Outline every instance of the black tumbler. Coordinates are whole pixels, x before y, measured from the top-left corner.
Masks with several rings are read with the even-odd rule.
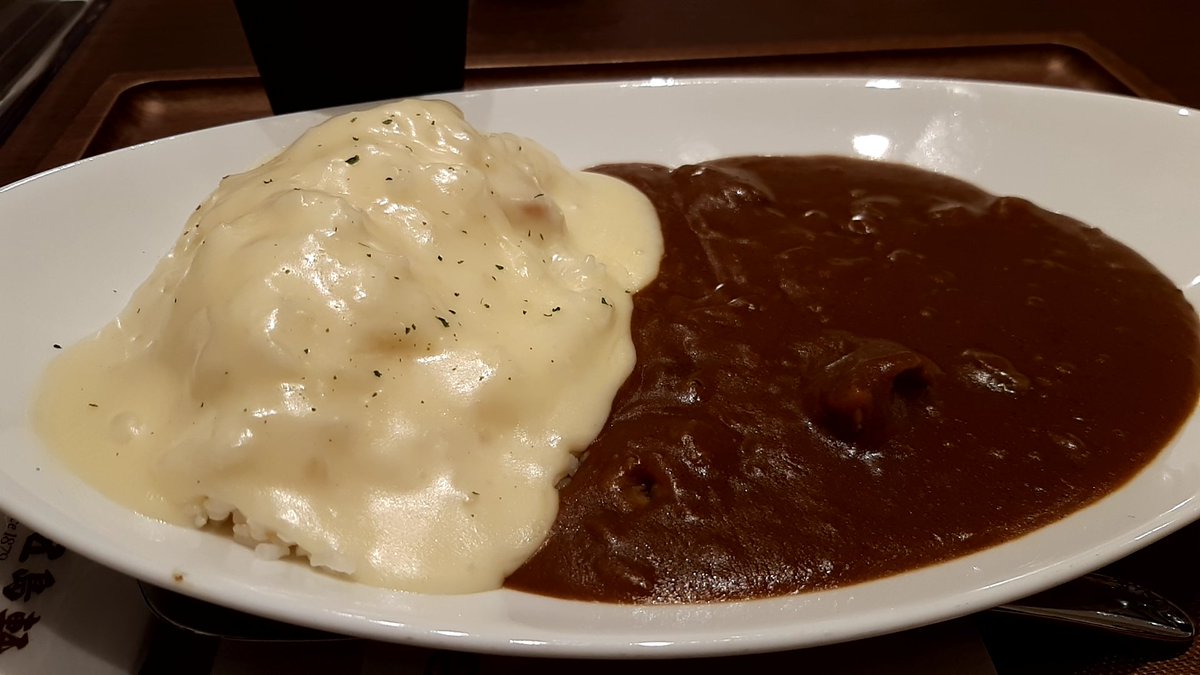
[[[275,114],[459,90],[463,87],[468,0],[234,0],[272,108]]]

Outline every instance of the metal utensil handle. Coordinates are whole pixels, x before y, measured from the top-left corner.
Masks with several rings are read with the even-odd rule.
[[[995,608],[998,612],[1028,616],[1104,630],[1130,637],[1176,643],[1189,643],[1195,638],[1195,625],[1184,611],[1163,597],[1139,586],[1100,574],[1090,574],[1070,582],[1048,592]]]

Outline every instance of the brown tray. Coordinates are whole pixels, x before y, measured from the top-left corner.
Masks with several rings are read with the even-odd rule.
[[[793,53],[786,47],[749,53],[656,60],[631,60],[603,63],[513,65],[501,62],[468,62],[466,89],[566,82],[715,75],[770,76],[816,76],[865,75],[951,78],[1020,83],[1094,91],[1171,101],[1171,96],[1118,58],[1081,38],[1057,36],[1028,37],[991,44],[947,44],[916,48],[909,45],[873,44],[853,52],[823,52],[808,44],[806,53]],[[44,169],[141,142],[208,127],[267,116],[272,113],[254,68],[172,71],[114,75],[103,84],[39,164]],[[1075,638],[1047,630],[1036,650],[1030,648],[1030,630],[1011,629],[992,620],[978,618],[980,630],[1000,673],[1200,673],[1200,642],[1184,654],[1125,653],[1105,638],[1086,633]],[[1194,615],[1200,615],[1200,583],[1189,565],[1179,563],[1200,551],[1199,522],[1109,567],[1111,572],[1170,596]],[[841,649],[860,650],[865,643],[814,651],[812,658]],[[1050,661],[1039,656],[1044,653],[1056,654]]]
[[[1138,74],[1095,47],[1045,43],[1006,45],[977,45],[916,49],[894,49],[845,53],[756,55],[659,61],[512,67],[469,66],[466,76],[467,90],[518,85],[648,78],[656,76],[683,77],[721,75],[760,76],[808,76],[875,75],[969,79],[1021,83],[1160,98],[1164,95]],[[271,115],[268,101],[254,69],[246,69],[209,72],[169,72],[112,77],[92,98],[79,118],[82,123],[65,133],[42,163],[44,168],[166,136]]]

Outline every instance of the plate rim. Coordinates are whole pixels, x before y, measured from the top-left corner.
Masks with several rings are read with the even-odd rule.
[[[572,640],[559,637],[551,641],[519,640],[504,636],[456,635],[456,631],[432,629],[414,633],[411,627],[372,619],[361,613],[321,608],[315,618],[296,615],[282,607],[264,606],[244,597],[207,591],[190,583],[179,584],[163,578],[163,569],[152,569],[141,560],[131,561],[92,541],[69,542],[70,549],[129,575],[193,596],[263,616],[340,632],[347,632],[369,638],[441,648],[526,656],[612,658],[665,658],[740,654],[793,648],[868,637],[896,630],[888,610],[879,611],[872,630],[853,631],[853,638],[844,638],[845,629],[837,619],[831,620],[824,634],[797,640],[772,629],[728,639],[678,640],[659,645],[650,640],[604,643],[592,638]],[[1040,86],[938,78],[806,77],[694,77],[674,79],[663,85],[650,84],[647,80],[553,84],[478,90],[429,97],[471,98],[515,92],[535,93],[545,89],[606,89],[628,87],[758,86],[787,82],[790,86],[851,87],[860,88],[881,80],[895,81],[903,88],[944,88],[951,85],[984,90],[1012,90],[1018,95],[1034,94],[1089,100],[1099,99],[1139,107],[1157,106],[1169,110],[1188,110],[1182,106],[1110,94]],[[1012,588],[1035,591],[1103,566],[1171,533],[1200,518],[1200,487],[1189,498],[1172,509],[1179,513],[1162,524],[1143,523],[1146,530],[1122,544],[1099,551],[1083,551],[1077,557],[971,594],[955,605],[950,613],[940,602],[925,603],[914,615],[918,622],[904,621],[905,629],[978,611],[994,605],[996,598],[1012,598]],[[43,178],[122,153],[134,153],[153,145],[168,145],[203,134],[228,133],[231,128],[276,124],[297,125],[311,118],[314,123],[331,114],[373,105],[368,103],[253,120],[162,138],[56,167],[0,187],[0,205],[6,193]],[[8,496],[0,495],[5,510],[39,530],[55,530],[52,514],[28,512],[19,506],[14,510]],[[928,573],[951,562],[974,558],[975,554],[896,575],[893,579]],[[778,602],[776,598],[740,602],[754,604]],[[710,604],[672,606],[712,608]],[[1046,528],[1041,529],[1012,541],[1020,541]],[[488,593],[516,593],[505,589]],[[0,479],[11,478],[2,469]],[[577,602],[553,599],[554,603]],[[576,603],[594,608],[593,603]],[[860,588],[861,583],[843,589]]]

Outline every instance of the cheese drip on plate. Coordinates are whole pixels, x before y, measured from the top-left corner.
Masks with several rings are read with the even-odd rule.
[[[631,294],[653,279],[663,250],[654,208],[640,192],[612,178],[568,170],[536,143],[510,135],[480,133],[446,102],[406,101],[336,117],[311,130],[275,158],[247,173],[228,177],[190,219],[174,248],[115,321],[62,355],[48,372],[34,415],[40,433],[85,479],[110,497],[148,516],[192,526],[232,517],[235,535],[272,556],[293,553],[367,584],[428,593],[463,593],[495,588],[541,544],[557,512],[556,485],[604,424],[615,393],[635,363],[630,333]]]

